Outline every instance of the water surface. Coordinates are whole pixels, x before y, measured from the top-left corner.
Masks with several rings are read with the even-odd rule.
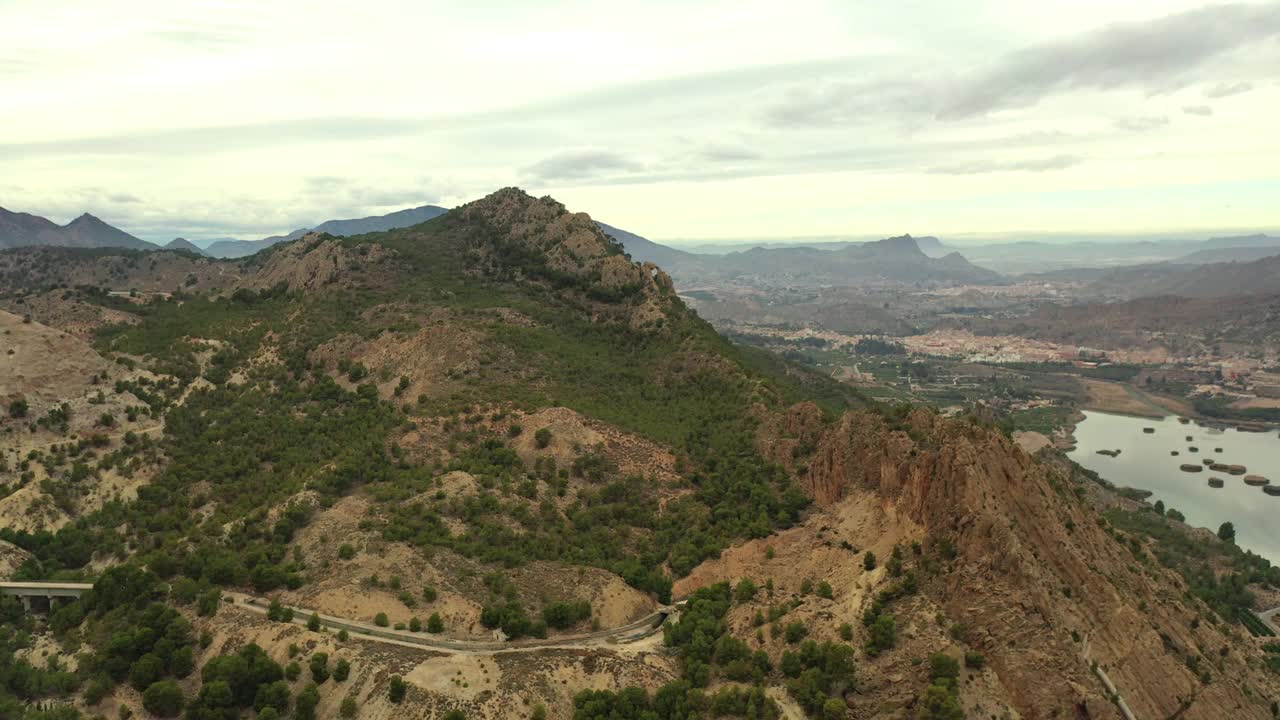
[[[1247,466],[1247,473],[1265,476],[1280,485],[1280,440],[1276,432],[1254,433],[1199,427],[1193,423],[1181,424],[1175,416],[1159,420],[1085,411],[1086,419],[1079,423],[1074,433],[1078,448],[1068,454],[1073,460],[1115,484],[1153,491],[1150,501],[1162,500],[1167,508],[1175,508],[1184,514],[1189,524],[1217,530],[1221,523],[1231,521],[1236,528],[1237,544],[1280,565],[1280,496],[1268,496],[1259,488],[1245,485],[1242,477],[1205,469],[1199,473],[1187,473],[1178,469],[1182,463],[1203,465],[1202,459]],[[1207,486],[1209,477],[1221,478],[1226,485],[1218,490]],[[1122,450],[1116,458],[1096,454],[1100,450]],[[1145,433],[1143,428],[1155,428],[1155,433]],[[1193,445],[1199,452],[1188,451]]]

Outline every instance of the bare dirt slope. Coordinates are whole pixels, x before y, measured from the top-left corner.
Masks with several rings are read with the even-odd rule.
[[[24,322],[23,318],[10,312],[0,311],[0,398],[23,396],[34,406],[41,406],[84,393],[89,387],[91,378],[106,371],[111,365],[85,342],[66,333],[36,322]]]

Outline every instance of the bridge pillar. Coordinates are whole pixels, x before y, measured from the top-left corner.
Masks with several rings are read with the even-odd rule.
[[[20,600],[23,606],[25,612],[30,613],[32,609],[30,597],[25,595],[21,595]]]

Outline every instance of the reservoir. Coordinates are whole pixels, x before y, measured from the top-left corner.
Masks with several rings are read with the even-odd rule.
[[[1280,496],[1266,495],[1260,487],[1247,485],[1243,475],[1211,470],[1203,461],[1247,467],[1247,476],[1264,476],[1274,485],[1280,485],[1280,439],[1275,431],[1256,433],[1196,426],[1195,422],[1184,424],[1172,416],[1161,419],[1141,418],[1085,411],[1086,419],[1078,424],[1074,434],[1078,447],[1067,455],[1073,460],[1116,485],[1138,488],[1154,492],[1148,502],[1163,501],[1166,508],[1173,508],[1185,514],[1187,524],[1204,527],[1216,532],[1223,521],[1235,524],[1237,544],[1280,565]],[[1184,472],[1181,465],[1203,465],[1200,472]],[[1211,488],[1208,483],[1210,477],[1223,480],[1222,488]],[[1101,450],[1122,451],[1114,457],[1097,453]]]

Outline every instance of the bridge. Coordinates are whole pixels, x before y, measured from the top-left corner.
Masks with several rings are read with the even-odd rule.
[[[29,612],[38,607],[47,611],[53,611],[55,599],[75,599],[92,589],[93,585],[89,583],[49,582],[20,582],[0,581],[0,595],[14,596],[19,598],[25,610]]]

